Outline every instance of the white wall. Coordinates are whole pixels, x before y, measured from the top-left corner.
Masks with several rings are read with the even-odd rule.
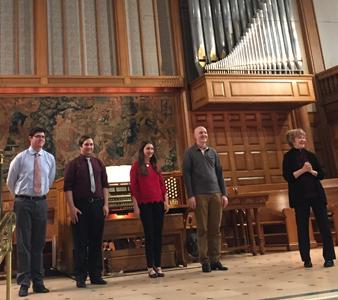
[[[338,0],[313,0],[316,16],[321,43],[324,59],[326,69],[330,68],[334,66],[338,65]]]

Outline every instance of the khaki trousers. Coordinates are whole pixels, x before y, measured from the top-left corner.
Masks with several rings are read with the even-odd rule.
[[[195,214],[197,226],[198,243],[199,251],[199,257],[201,263],[212,263],[216,262],[220,260],[221,248],[221,235],[220,228],[222,216],[221,193],[216,193],[212,194],[203,194],[195,196],[196,204]]]

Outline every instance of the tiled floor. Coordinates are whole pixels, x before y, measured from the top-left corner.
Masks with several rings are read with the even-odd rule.
[[[332,268],[323,268],[323,261],[320,248],[311,250],[313,269],[304,269],[297,251],[276,253],[268,253],[264,255],[253,256],[249,254],[235,255],[226,255],[222,260],[225,265],[229,267],[229,271],[214,271],[210,273],[202,273],[199,264],[190,264],[188,268],[168,269],[164,278],[158,279],[150,279],[144,272],[129,274],[107,278],[108,286],[96,286],[88,285],[86,289],[79,289],[75,287],[75,283],[72,279],[64,277],[47,277],[45,281],[46,286],[52,291],[48,294],[30,294],[24,299],[75,300],[162,300],[201,300],[224,299],[228,300],[281,299],[293,299],[297,300],[312,299],[338,299],[338,265]],[[5,299],[5,281],[0,281],[0,299]],[[20,299],[17,295],[18,287],[13,284],[12,291],[12,299]]]

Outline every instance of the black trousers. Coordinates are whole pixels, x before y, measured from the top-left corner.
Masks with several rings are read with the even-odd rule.
[[[145,238],[145,248],[147,264],[147,267],[160,267],[161,265],[162,238],[162,234],[164,213],[164,202],[155,202],[153,203],[142,204],[139,206],[140,210],[140,217],[143,225]]]
[[[323,244],[323,256],[325,260],[331,260],[336,258],[334,248],[333,242],[331,234],[326,204],[322,203],[316,198],[312,199],[303,199],[302,203],[295,208],[297,228],[299,248],[300,253],[302,261],[310,260],[310,249],[309,228],[310,206],[313,212],[319,229]]]
[[[95,201],[91,201],[88,199],[82,199],[80,200],[75,200],[73,204],[83,213],[78,215],[78,221],[76,224],[72,224],[72,228],[74,248],[74,259],[75,263],[74,267],[75,275],[77,280],[85,280],[89,274],[90,279],[101,278],[103,266],[102,259],[102,240],[104,225],[104,216],[103,209],[104,199],[95,199]]]
[[[17,284],[29,286],[32,279],[34,285],[39,285],[43,283],[43,275],[44,271],[43,266],[43,251],[45,244],[48,205],[46,200],[36,200],[23,198],[16,195],[14,203],[14,211],[16,214],[16,236],[17,258]]]

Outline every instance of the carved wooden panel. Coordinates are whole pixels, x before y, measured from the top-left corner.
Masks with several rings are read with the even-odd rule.
[[[285,140],[286,131],[292,127],[289,111],[224,111],[220,112],[212,111],[205,112],[196,112],[192,114],[192,118],[193,126],[204,126],[208,129],[209,137],[209,145],[213,147],[218,151],[223,169],[225,179],[230,186],[235,185],[241,185],[275,183],[283,182],[281,165],[282,165],[283,154],[290,149]]]

